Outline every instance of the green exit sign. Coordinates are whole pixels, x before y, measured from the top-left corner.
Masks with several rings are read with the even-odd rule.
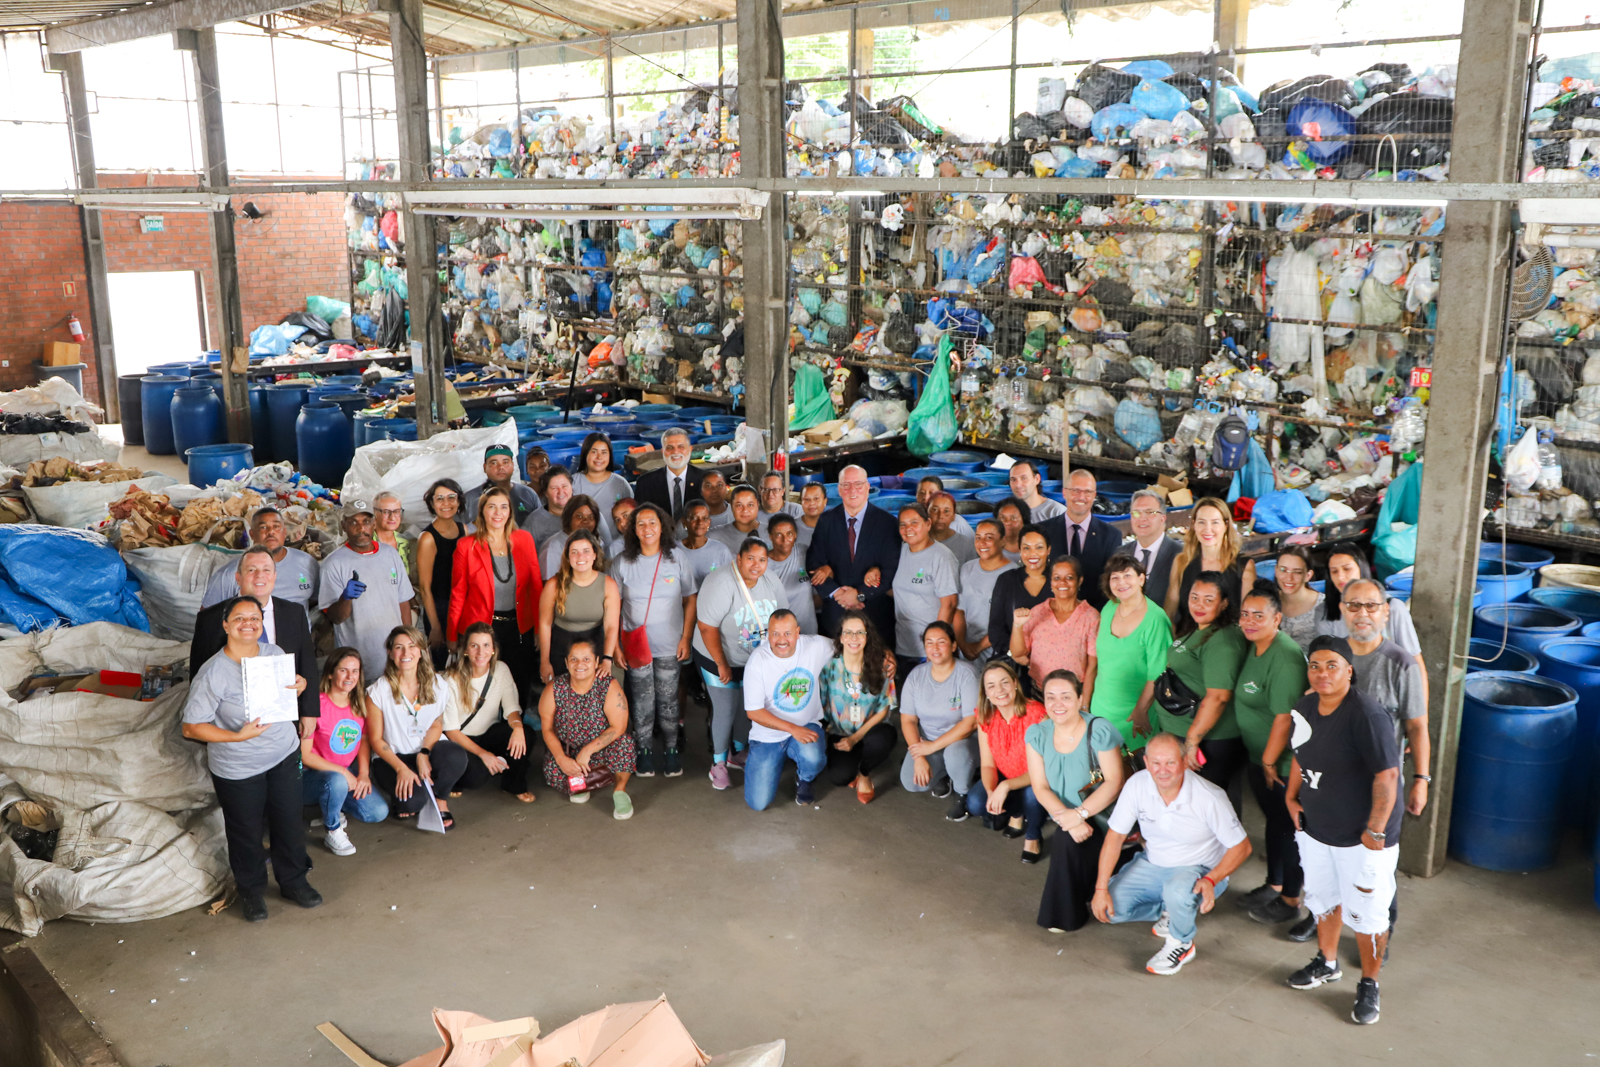
[[[140,220],[141,233],[160,233],[164,232],[164,216],[142,216]]]

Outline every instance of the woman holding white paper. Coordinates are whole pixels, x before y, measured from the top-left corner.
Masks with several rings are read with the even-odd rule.
[[[455,822],[448,808],[448,795],[467,768],[467,751],[442,736],[445,712],[456,700],[456,688],[434,672],[425,637],[416,627],[396,626],[385,641],[386,665],[383,675],[368,688],[369,705],[367,733],[378,762],[373,765],[373,780],[394,798],[392,809],[400,820],[415,817],[428,803],[429,785],[446,829]]]
[[[186,738],[206,743],[208,763],[224,819],[230,862],[238,888],[244,917],[253,922],[268,918],[263,896],[267,881],[263,836],[270,827],[272,868],[283,897],[307,908],[319,906],[323,898],[306,882],[310,864],[306,851],[297,716],[292,700],[287,717],[265,722],[259,708],[274,701],[246,695],[244,663],[255,658],[286,655],[275,645],[263,642],[263,612],[259,601],[242,595],[225,602],[221,613],[227,641],[222,653],[207,660],[193,677],[184,710],[182,731]],[[287,688],[297,695],[305,689],[306,679],[297,675]]]

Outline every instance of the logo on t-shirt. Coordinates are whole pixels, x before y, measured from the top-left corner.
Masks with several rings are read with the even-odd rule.
[[[1254,680],[1246,682],[1242,689],[1244,693],[1255,694],[1261,692],[1261,686]]]
[[[341,756],[347,755],[355,751],[361,739],[362,733],[362,724],[357,720],[346,718],[338,721],[328,734],[328,746],[331,753]]]
[[[816,676],[810,671],[802,667],[797,667],[784,674],[773,688],[772,697],[775,711],[781,714],[796,714],[806,708],[809,703],[817,681]]]
[[[311,588],[311,583],[309,577],[305,574],[300,574],[297,579],[299,589],[303,591],[309,591]]]
[[[1303,746],[1311,739],[1313,732],[1310,722],[1305,719],[1298,710],[1291,710],[1292,733],[1290,741],[1291,748],[1297,749]]]

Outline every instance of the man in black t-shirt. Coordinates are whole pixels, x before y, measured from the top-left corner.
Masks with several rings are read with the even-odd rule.
[[[1318,954],[1287,980],[1292,988],[1311,989],[1342,978],[1336,952],[1341,929],[1347,923],[1357,935],[1363,970],[1351,1019],[1364,1025],[1379,1019],[1379,976],[1389,923],[1389,907],[1394,893],[1402,806],[1397,801],[1400,759],[1393,722],[1387,712],[1354,686],[1354,653],[1345,638],[1319,635],[1309,646],[1308,677],[1313,693],[1301,699],[1291,711],[1293,759],[1285,803],[1294,822],[1305,880],[1305,902],[1317,919]]]

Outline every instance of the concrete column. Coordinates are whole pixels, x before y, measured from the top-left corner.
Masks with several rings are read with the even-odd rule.
[[[748,426],[765,430],[769,452],[775,456],[785,451],[789,397],[787,295],[789,274],[786,198],[775,194],[759,220],[742,222],[746,413]],[[740,176],[746,179],[783,177],[785,172],[783,117],[783,42],[776,0],[739,0],[737,7]]]
[[[106,261],[100,211],[84,208],[80,212],[84,245],[92,335],[94,350],[90,358],[96,367],[100,388],[100,404],[105,409],[107,422],[121,422],[114,348],[114,338],[108,298]],[[97,188],[97,174],[81,54],[74,52],[50,55],[51,68],[65,76],[66,100],[78,185],[82,189]]]
[[[235,215],[231,203],[223,211],[209,214],[213,268],[221,329],[218,345],[224,356],[221,363],[229,440],[241,444],[253,440],[248,397],[248,330],[243,322],[235,237]],[[199,108],[203,172],[200,185],[209,190],[225,190],[229,183],[216,38],[213,27],[193,30],[178,30],[174,35],[176,47],[190,53]]]
[[[428,437],[444,427],[445,379],[443,373],[443,346],[434,217],[418,215],[407,207],[401,212],[407,280],[412,366],[416,376],[416,416],[419,438]],[[394,72],[400,155],[399,178],[406,183],[430,181],[431,150],[428,127],[428,63],[423,44],[422,0],[380,0],[378,8],[388,13]]]
[[[1250,0],[1217,0],[1215,17],[1216,27],[1216,40],[1219,48],[1218,65],[1231,71],[1242,80],[1244,75],[1245,57],[1231,57],[1232,50],[1246,47]]]
[[[1445,861],[1463,693],[1464,663],[1470,634],[1489,445],[1494,426],[1498,381],[1507,332],[1505,295],[1515,236],[1510,202],[1457,202],[1449,208],[1442,258],[1419,529],[1419,549],[1412,606],[1430,682],[1429,730],[1432,746],[1430,801],[1422,817],[1407,816],[1401,844],[1401,868],[1426,878],[1440,871]],[[1534,0],[1467,0],[1461,45],[1451,162],[1452,182],[1501,182],[1517,180]]]

